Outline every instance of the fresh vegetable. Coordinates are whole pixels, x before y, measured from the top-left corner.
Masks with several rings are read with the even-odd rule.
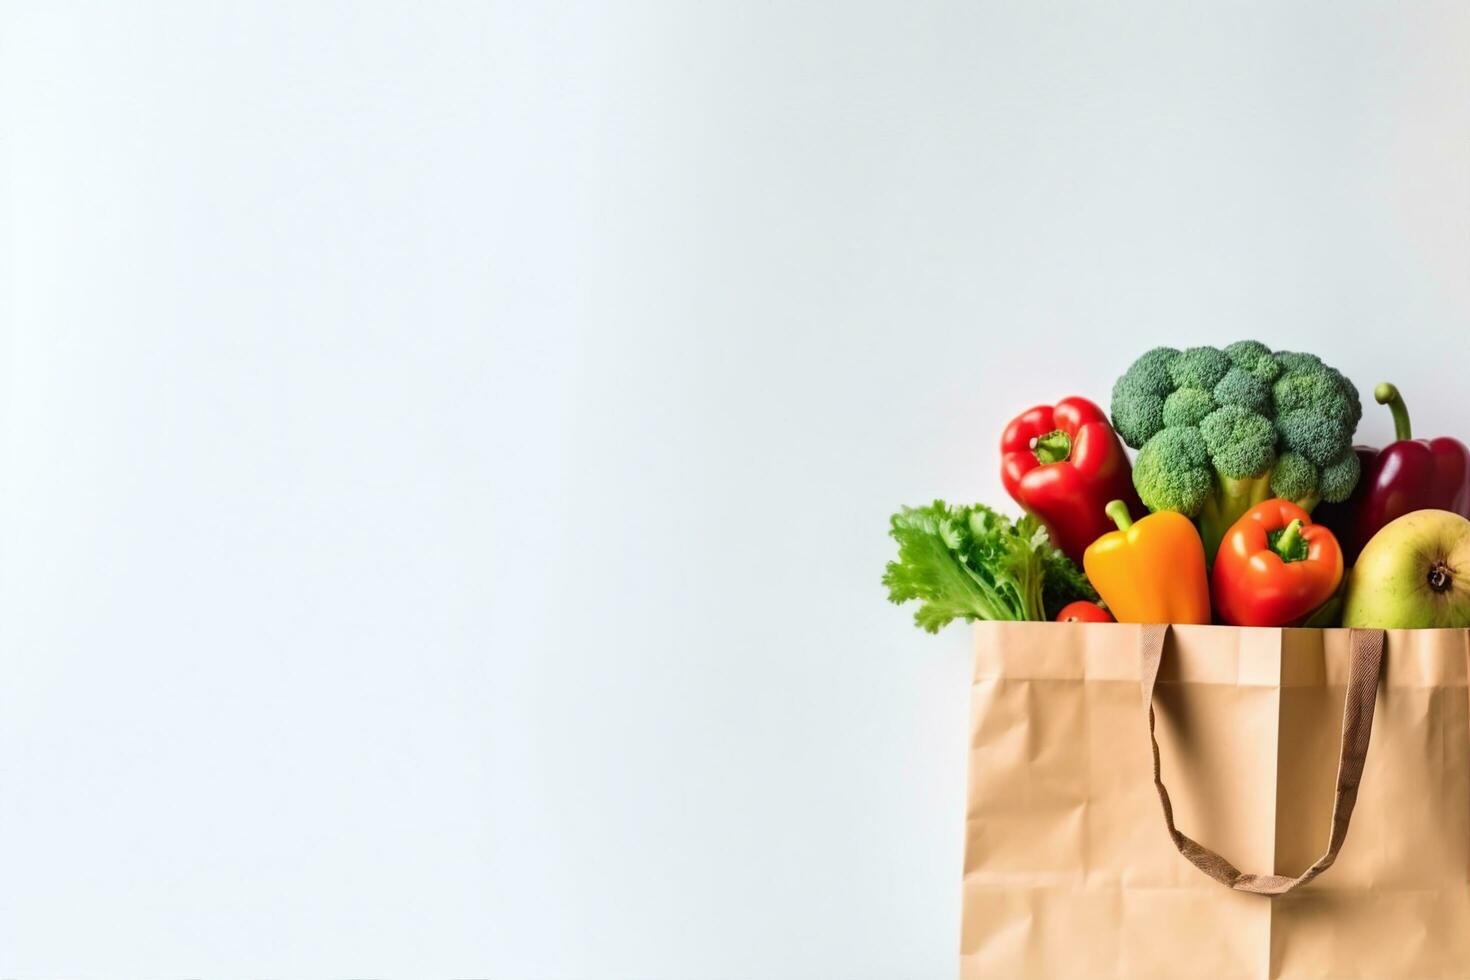
[[[1115,621],[1112,615],[1098,603],[1078,600],[1064,607],[1055,617],[1055,621],[1061,622],[1111,623]]]
[[[1041,520],[1057,547],[1075,561],[1080,561],[1087,545],[1113,528],[1103,509],[1108,501],[1120,498],[1127,501],[1135,518],[1147,513],[1133,488],[1128,456],[1104,413],[1095,403],[1079,397],[1069,397],[1052,406],[1038,405],[1017,416],[1005,429],[1001,441],[1001,478],[1006,490],[1021,507]]]
[[[1196,347],[1182,351],[1161,346],[1142,355],[1114,385],[1111,410],[1114,427],[1126,444],[1139,450],[1133,469],[1133,480],[1143,502],[1153,511],[1174,511],[1198,520],[1206,551],[1212,557],[1224,532],[1250,508],[1272,496],[1289,500],[1308,511],[1320,500],[1347,500],[1359,477],[1359,464],[1350,442],[1362,412],[1356,389],[1340,373],[1309,353],[1275,352],[1256,341],[1241,341],[1224,348]]]
[[[1470,628],[1470,521],[1462,515],[1442,510],[1419,510],[1397,518],[1381,529],[1364,547],[1348,578],[1342,625],[1350,627],[1393,628]]]
[[[1344,604],[1345,588],[1348,578],[1345,573],[1342,583],[1331,598],[1300,623],[1300,628],[1319,628],[1324,629],[1340,627],[1342,623]]]
[[[898,560],[888,563],[883,581],[894,604],[916,599],[922,602],[915,614],[915,624],[932,633],[954,620],[1051,620],[1068,602],[1098,598],[1078,567],[1052,545],[1044,526],[1030,514],[1014,522],[982,504],[952,507],[938,500],[924,508],[905,508],[891,518],[890,534],[898,543]]]
[[[1430,509],[1447,510],[1470,519],[1470,447],[1454,437],[1413,440],[1409,415],[1399,390],[1393,385],[1385,382],[1374,389],[1375,401],[1389,407],[1394,419],[1396,441],[1380,451],[1361,446],[1354,449],[1364,472],[1349,500],[1337,507],[1324,507],[1316,519],[1337,531],[1347,563],[1354,563],[1364,546],[1379,530],[1397,518],[1413,511]]]
[[[1343,577],[1343,555],[1331,530],[1313,522],[1305,510],[1288,501],[1273,498],[1251,508],[1227,531],[1212,567],[1214,608],[1221,619],[1232,625],[1269,627],[1293,625],[1305,621],[1312,613],[1333,597]]]
[[[1119,529],[1102,536],[1088,548],[1083,559],[1086,574],[1116,618],[1121,623],[1209,624],[1211,620],[1209,592],[1204,553],[1199,533],[1189,519],[1176,511],[1162,510],[1133,523],[1124,501],[1114,500],[1105,509]]]

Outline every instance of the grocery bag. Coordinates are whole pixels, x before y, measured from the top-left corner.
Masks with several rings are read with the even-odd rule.
[[[1012,622],[976,625],[960,973],[967,978],[1470,977],[1470,630],[1330,630]]]

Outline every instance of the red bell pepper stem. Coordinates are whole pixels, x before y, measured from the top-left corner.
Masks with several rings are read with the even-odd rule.
[[[1303,526],[1301,519],[1293,519],[1286,527],[1276,534],[1270,544],[1271,549],[1286,563],[1302,560],[1307,557],[1307,549],[1301,533]]]
[[[1395,428],[1395,439],[1401,441],[1413,439],[1409,415],[1402,397],[1395,385],[1385,382],[1376,386],[1374,392],[1375,400],[1380,404],[1388,406],[1392,414]]]
[[[1056,430],[1037,439],[1033,448],[1033,452],[1040,464],[1047,464],[1064,462],[1070,458],[1072,446],[1072,439],[1065,431]]]

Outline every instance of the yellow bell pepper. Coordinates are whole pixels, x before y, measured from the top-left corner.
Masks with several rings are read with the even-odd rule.
[[[1134,523],[1124,502],[1116,499],[1104,508],[1120,529],[1097,538],[1084,552],[1084,571],[1119,623],[1209,624],[1211,620],[1210,596],[1202,540],[1193,523],[1184,515],[1170,511],[1158,511]]]

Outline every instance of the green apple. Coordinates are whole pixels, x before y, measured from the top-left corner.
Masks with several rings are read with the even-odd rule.
[[[1382,527],[1363,549],[1348,579],[1343,626],[1385,628],[1460,628],[1470,626],[1470,519],[1444,510],[1423,510],[1409,513]]]

